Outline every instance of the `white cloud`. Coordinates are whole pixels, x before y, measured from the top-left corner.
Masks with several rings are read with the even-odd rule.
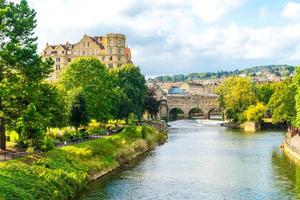
[[[231,11],[240,7],[245,1],[243,0],[203,0],[199,1],[191,1],[192,6],[194,14],[204,21],[207,22],[214,22],[218,20],[226,14],[227,14]]]
[[[243,6],[246,0],[145,0],[112,0],[108,1],[104,0],[29,0],[30,5],[38,12],[37,17],[38,21],[37,34],[39,38],[39,49],[43,48],[46,42],[52,43],[77,42],[83,34],[98,35],[110,32],[122,32],[127,34],[129,45],[132,49],[133,59],[136,64],[140,65],[144,73],[148,74],[173,73],[183,73],[189,71],[206,71],[215,70],[217,66],[226,66],[233,65],[243,66],[251,64],[278,63],[295,63],[300,62],[300,23],[295,23],[291,25],[283,25],[255,28],[246,25],[242,26],[234,22],[216,23],[225,20],[226,16]],[[295,3],[291,2],[283,9],[282,16],[291,19],[296,19]],[[262,8],[256,11],[263,17],[268,13],[268,9]],[[211,66],[211,68],[199,68],[195,66]]]
[[[293,2],[289,2],[283,9],[281,13],[281,16],[284,18],[291,20],[300,20],[300,3]]]

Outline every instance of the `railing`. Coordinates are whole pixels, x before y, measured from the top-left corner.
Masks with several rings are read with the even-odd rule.
[[[66,140],[55,143],[55,147],[58,148],[65,146],[72,145],[88,141],[98,139],[118,133],[119,132],[111,132],[107,134],[95,134],[82,138],[75,138],[68,140]],[[29,155],[30,153],[23,151],[16,152],[4,151],[5,152],[0,152],[0,162],[2,162],[18,158]],[[35,153],[41,153],[40,151],[36,151]]]
[[[0,153],[0,162],[2,162],[18,158],[29,155],[29,153],[25,151],[16,152],[12,152],[7,151]]]
[[[86,137],[80,138],[75,138],[68,140],[66,140],[55,143],[55,145],[58,149],[60,147],[72,145],[88,141],[96,139],[102,138],[106,135],[100,134],[94,134]],[[109,135],[113,135],[111,134],[106,134]]]

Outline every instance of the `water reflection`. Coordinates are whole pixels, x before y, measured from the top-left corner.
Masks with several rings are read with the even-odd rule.
[[[153,199],[157,200],[192,199],[270,199],[295,199],[300,198],[300,192],[299,188],[300,182],[300,168],[295,165],[280,151],[279,146],[283,139],[283,132],[277,131],[264,131],[254,134],[248,134],[240,131],[227,129],[220,126],[220,122],[205,120],[181,120],[173,122],[170,130],[168,142],[152,151],[138,160],[123,169],[121,169],[90,185],[88,189],[80,198],[85,199]]]
[[[272,156],[273,175],[274,181],[274,186],[280,191],[279,193],[281,198],[284,199],[300,199],[300,167],[291,160],[282,152],[277,151],[273,151]]]

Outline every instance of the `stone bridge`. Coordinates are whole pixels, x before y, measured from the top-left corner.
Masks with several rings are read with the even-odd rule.
[[[210,119],[211,112],[212,113],[219,113],[219,111],[218,96],[214,94],[204,95],[190,95],[175,94],[171,95],[167,95],[165,99],[161,100],[160,111],[160,117],[169,120],[170,114],[172,110],[176,108],[181,110],[183,113],[183,117],[187,119],[187,118],[191,118],[191,111],[196,110],[194,109],[200,110],[203,114],[203,118],[206,119]]]

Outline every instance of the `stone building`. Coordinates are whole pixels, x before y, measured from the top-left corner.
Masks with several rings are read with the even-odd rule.
[[[130,48],[126,47],[126,39],[125,35],[121,34],[113,34],[111,33],[104,36],[100,36],[92,37],[85,34],[81,40],[78,43],[72,44],[68,42],[65,44],[51,45],[47,44],[45,48],[42,52],[43,59],[52,58],[54,61],[54,65],[53,67],[54,71],[49,78],[50,81],[55,81],[58,77],[61,70],[65,67],[72,61],[79,57],[96,57],[104,64],[109,68],[116,68],[128,63],[132,63],[131,58],[131,52]]]

